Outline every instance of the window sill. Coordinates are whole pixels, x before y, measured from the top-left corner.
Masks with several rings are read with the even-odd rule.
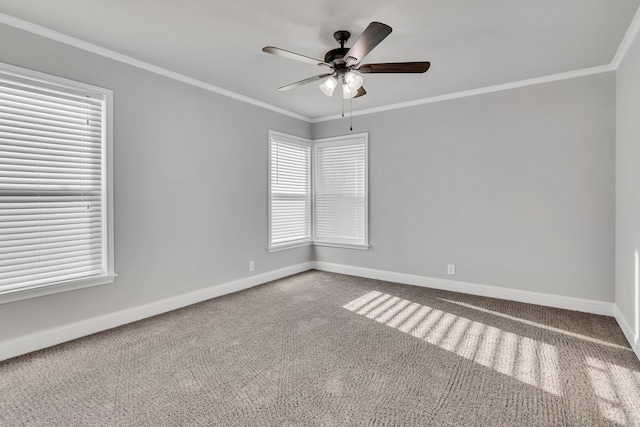
[[[320,242],[313,242],[309,241],[301,243],[299,242],[295,243],[285,244],[274,246],[268,248],[268,252],[275,252],[290,249],[307,246],[320,246],[342,248],[349,249],[364,250],[368,250],[371,246],[367,244],[356,244],[342,243]]]
[[[361,250],[368,250],[371,246],[367,244],[356,244],[342,243],[320,242],[314,242],[313,244],[316,246],[321,246],[341,248]]]
[[[0,291],[0,304],[8,303],[26,299],[34,298],[74,290],[106,284],[113,283],[117,273],[103,276],[91,278],[87,278],[53,284],[40,285],[23,288],[4,291]]]
[[[310,241],[306,241],[304,242],[298,242],[281,244],[269,247],[267,252],[275,252],[283,250],[291,249],[301,247],[307,246],[311,246],[313,243]]]

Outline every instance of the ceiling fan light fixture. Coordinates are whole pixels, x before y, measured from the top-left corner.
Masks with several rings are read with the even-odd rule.
[[[356,90],[351,90],[346,82],[342,84],[343,95],[343,99],[350,99],[356,96],[358,92],[356,88]]]
[[[325,81],[319,85],[320,90],[326,95],[330,97],[332,96],[334,91],[338,84],[337,79],[335,76],[331,76]]]
[[[344,75],[344,80],[348,87],[351,91],[356,91],[362,86],[363,82],[363,77],[359,74],[353,71],[349,71]]]

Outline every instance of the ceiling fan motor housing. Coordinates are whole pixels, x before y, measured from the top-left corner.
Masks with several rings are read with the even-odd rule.
[[[329,63],[333,63],[338,60],[342,60],[346,54],[349,50],[349,48],[337,48],[331,50],[326,53],[325,58],[325,62]]]
[[[339,30],[334,33],[334,39],[340,44],[340,48],[333,49],[326,53],[325,58],[325,62],[330,63],[337,65],[341,62],[343,63],[345,61],[337,61],[343,59],[346,54],[350,49],[343,47],[350,37],[350,32],[345,30]]]

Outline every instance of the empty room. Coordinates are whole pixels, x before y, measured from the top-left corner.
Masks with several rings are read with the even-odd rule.
[[[497,1],[374,0],[295,2],[280,0],[194,1],[0,0],[0,426],[640,426],[640,0]]]

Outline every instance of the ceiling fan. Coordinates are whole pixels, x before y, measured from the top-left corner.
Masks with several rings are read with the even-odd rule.
[[[345,44],[351,36],[349,31],[341,30],[334,33],[335,40],[340,44],[340,48],[333,49],[327,52],[323,61],[271,46],[264,47],[262,51],[286,58],[316,65],[327,68],[327,73],[312,77],[278,88],[279,91],[288,91],[309,83],[325,79],[320,85],[321,91],[328,96],[332,96],[334,91],[338,84],[342,85],[344,99],[356,98],[366,94],[363,84],[362,74],[383,73],[424,73],[430,68],[430,62],[412,62],[360,64],[366,55],[392,32],[392,28],[385,24],[372,21],[356,41],[351,48],[345,48]]]

